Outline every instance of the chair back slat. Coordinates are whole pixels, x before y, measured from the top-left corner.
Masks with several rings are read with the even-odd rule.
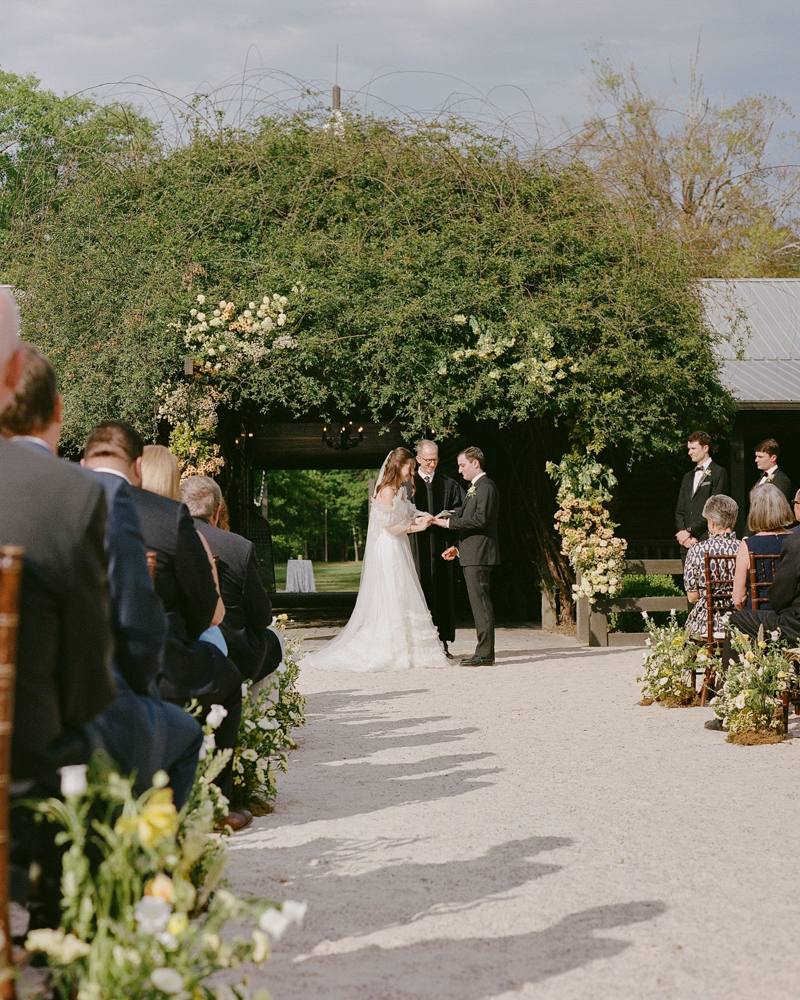
[[[718,554],[704,553],[706,593],[707,638],[713,642],[714,634],[714,620],[715,614],[724,614],[732,610],[732,600],[736,555]]]
[[[148,567],[152,581],[155,582],[157,567],[157,552],[153,550],[146,550],[146,556]]]
[[[4,1000],[14,1000],[16,995],[15,980],[7,972],[12,969],[12,944],[9,917],[9,793],[16,659],[23,550],[20,546],[7,545],[0,548],[0,929],[3,964],[5,975],[0,984],[0,997]]]
[[[751,605],[754,610],[758,610],[762,605],[768,603],[768,597],[766,591],[773,581],[776,568],[781,554],[762,554],[750,552],[749,557],[750,566],[749,570],[750,592]]]

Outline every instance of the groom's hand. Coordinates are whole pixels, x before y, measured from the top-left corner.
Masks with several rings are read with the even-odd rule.
[[[442,558],[448,561],[452,561],[458,557],[459,552],[457,546],[452,546],[443,551]]]
[[[445,529],[449,527],[449,518],[437,517],[433,519],[433,523],[438,526]]]

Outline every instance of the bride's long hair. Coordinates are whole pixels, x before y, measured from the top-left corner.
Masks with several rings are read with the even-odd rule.
[[[403,467],[410,461],[412,465],[411,487],[413,495],[414,489],[413,465],[414,457],[410,451],[404,447],[397,447],[387,457],[383,474],[376,488],[376,496],[385,485],[399,490],[404,481],[402,474]]]

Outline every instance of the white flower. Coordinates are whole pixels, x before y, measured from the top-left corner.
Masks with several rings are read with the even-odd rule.
[[[249,308],[250,310],[254,310],[256,307],[256,306],[255,302],[250,302],[249,304]]]
[[[287,665],[282,660],[275,672],[279,674],[284,673],[287,669]]]
[[[659,683],[659,685],[663,687],[667,685],[669,681],[669,678],[665,676],[665,677],[660,678]]]
[[[247,760],[252,762],[258,760],[258,755],[254,750],[250,749],[246,749],[241,751],[241,755],[242,759]]]
[[[776,642],[779,638],[780,634],[780,630],[775,630],[770,633],[771,639]]]
[[[65,798],[83,795],[86,793],[88,787],[87,776],[87,768],[85,764],[77,764],[64,766],[60,769],[61,785],[61,793]]]
[[[258,720],[257,725],[263,730],[267,731],[274,730],[279,728],[279,724],[276,720],[263,717]]]
[[[176,937],[168,931],[165,931],[160,934],[157,937],[159,941],[166,951],[172,951],[176,950],[178,946],[178,942]]]
[[[214,733],[212,733],[204,736],[199,755],[199,759],[205,759],[208,753],[213,752],[216,748],[215,737]]]
[[[287,900],[282,903],[281,911],[290,921],[299,925],[302,923],[308,907],[307,902],[300,902],[292,900]]]
[[[241,684],[241,693],[243,698],[247,696],[248,694],[249,688],[247,683],[246,682]]]
[[[203,323],[204,322],[206,318],[206,314],[198,311],[197,315],[197,319],[199,323]]]
[[[217,728],[228,714],[228,711],[221,704],[212,704],[211,708],[206,718],[206,723],[213,728]]]
[[[152,782],[153,787],[158,788],[166,787],[169,783],[169,776],[167,772],[163,770],[159,770],[153,775]]]
[[[643,610],[640,615],[644,618],[642,619],[648,619],[648,612]]]
[[[135,905],[134,910],[135,919],[143,933],[154,935],[162,933],[166,930],[172,911],[172,907],[163,897],[146,895],[142,897]]]
[[[741,710],[745,708],[746,703],[746,699],[744,693],[740,693],[734,701],[734,705],[737,709]]]
[[[204,305],[206,300],[205,296],[203,294],[199,294],[197,297],[197,301],[199,305]]]
[[[291,922],[288,917],[278,910],[270,908],[264,911],[259,920],[259,928],[264,932],[268,934],[276,941],[280,939]]]
[[[168,968],[158,968],[153,970],[150,977],[153,984],[156,988],[165,993],[170,995],[178,993],[184,988],[184,979],[176,969]]]
[[[648,637],[645,641],[645,645],[648,646],[648,647],[652,645],[652,641],[651,638]]]
[[[672,608],[671,610],[670,608],[670,616],[675,616],[676,612],[676,609]]]
[[[253,946],[252,957],[252,961],[257,964],[261,964],[269,959],[271,950],[270,945],[270,940],[267,934],[256,928],[252,933]]]

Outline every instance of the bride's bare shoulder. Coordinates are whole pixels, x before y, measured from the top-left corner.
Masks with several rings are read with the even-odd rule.
[[[394,499],[398,490],[388,485],[382,488],[377,494],[376,498],[381,505],[388,507],[393,506]]]

